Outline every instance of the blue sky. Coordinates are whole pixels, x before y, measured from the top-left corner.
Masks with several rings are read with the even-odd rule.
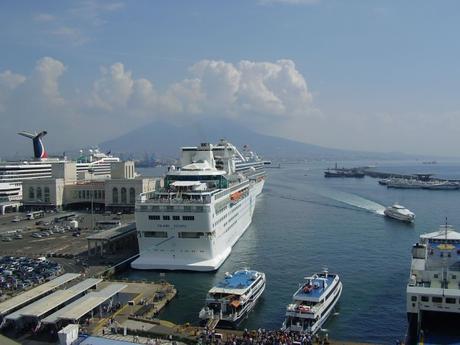
[[[49,144],[56,149],[65,141],[68,147],[100,142],[157,119],[172,121],[186,121],[195,118],[222,117],[239,121],[258,131],[321,145],[351,149],[457,155],[460,138],[460,99],[457,95],[460,81],[459,46],[458,40],[460,3],[453,1],[337,1],[315,0],[175,1],[42,1],[2,2],[0,6],[0,42],[2,49],[0,64],[0,116],[7,125],[0,128],[0,143],[13,142],[21,152],[30,148],[13,134],[20,130],[49,129]],[[10,152],[1,145],[0,156]]]

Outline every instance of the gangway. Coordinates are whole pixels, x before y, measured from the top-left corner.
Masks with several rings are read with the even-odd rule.
[[[206,326],[207,329],[211,331],[212,331],[216,328],[218,323],[219,323],[220,319],[219,315],[214,315],[212,318],[208,319]]]

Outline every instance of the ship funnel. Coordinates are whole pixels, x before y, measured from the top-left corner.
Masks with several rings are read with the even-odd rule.
[[[19,135],[32,139],[34,150],[34,155],[35,159],[40,159],[49,157],[45,149],[42,139],[47,133],[47,131],[42,131],[38,133],[35,133],[35,134],[23,131],[18,133]]]

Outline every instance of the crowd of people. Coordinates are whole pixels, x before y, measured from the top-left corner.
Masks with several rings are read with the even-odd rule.
[[[307,345],[320,344],[322,345],[329,344],[328,334],[318,335],[301,334],[293,332],[289,332],[278,330],[267,330],[259,328],[257,331],[249,331],[245,329],[242,335],[230,334],[226,336],[219,333],[205,330],[201,338],[201,343],[208,345],[214,344],[219,345]]]

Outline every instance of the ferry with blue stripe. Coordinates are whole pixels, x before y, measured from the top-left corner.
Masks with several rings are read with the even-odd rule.
[[[298,289],[293,296],[293,302],[286,307],[286,318],[282,326],[282,330],[301,333],[316,334],[322,327],[331,314],[341,295],[343,286],[338,274],[330,274],[326,268],[323,272],[311,276],[305,277],[305,282],[300,284]]]
[[[209,323],[214,323],[214,328],[219,323],[226,323],[229,325],[236,325],[255,307],[256,303],[265,289],[266,281],[264,273],[252,270],[244,269],[235,272],[231,274],[227,273],[224,279],[215,286],[209,290],[205,303],[205,307],[200,311],[199,316],[200,319]]]

